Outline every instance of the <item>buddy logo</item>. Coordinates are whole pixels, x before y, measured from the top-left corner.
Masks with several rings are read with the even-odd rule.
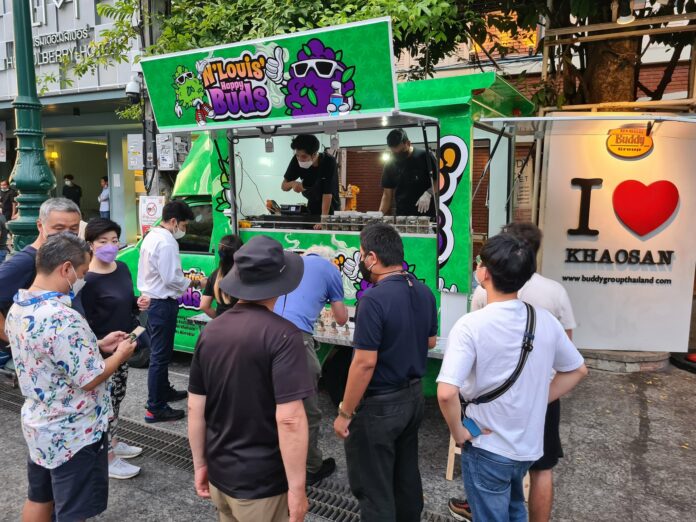
[[[191,310],[200,310],[201,294],[201,290],[190,286],[182,296],[177,299],[180,308]],[[196,268],[192,268],[184,271],[184,276],[193,281],[201,281],[205,276],[204,272]]]
[[[653,149],[654,143],[652,138],[645,127],[625,127],[610,130],[606,144],[607,148],[612,155],[619,158],[630,159],[638,159],[643,157],[650,153]]]

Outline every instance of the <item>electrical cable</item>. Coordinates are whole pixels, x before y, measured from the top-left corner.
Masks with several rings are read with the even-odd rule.
[[[227,169],[227,159],[223,158],[221,153],[217,139],[213,139],[213,140],[218,158],[218,167],[221,172],[221,176],[226,176],[229,181],[230,175]],[[240,215],[244,218],[248,217],[242,212],[240,203],[241,199],[238,202],[237,195],[232,193],[234,191],[230,190],[230,194]]]
[[[266,203],[262,195],[261,195],[259,187],[253,179],[244,168],[243,160],[240,154],[237,152],[236,156],[239,160],[240,164],[240,168],[242,175],[242,185],[243,183],[244,175],[248,176],[249,179],[256,189],[257,193],[264,208],[265,208]],[[240,191],[241,194],[241,188]]]

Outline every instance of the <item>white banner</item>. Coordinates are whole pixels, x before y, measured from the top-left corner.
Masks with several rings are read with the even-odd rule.
[[[139,217],[141,234],[144,236],[148,231],[161,217],[163,207],[165,203],[165,198],[162,196],[139,196]]]
[[[579,348],[687,352],[696,261],[696,234],[692,231],[696,217],[696,178],[692,169],[696,162],[696,123],[657,122],[648,130],[649,116],[645,122],[627,121],[596,121],[554,122],[547,134],[545,148],[548,152],[546,200],[543,217],[544,243],[542,274],[562,283],[569,293],[578,323],[573,339]]]

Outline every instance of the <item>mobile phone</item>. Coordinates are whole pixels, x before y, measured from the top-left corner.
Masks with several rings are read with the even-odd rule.
[[[145,328],[141,326],[137,326],[128,336],[129,337],[131,341],[135,341],[145,330]]]
[[[482,432],[474,420],[470,419],[472,418],[465,417],[462,421],[463,426],[467,429],[474,438],[480,436]]]

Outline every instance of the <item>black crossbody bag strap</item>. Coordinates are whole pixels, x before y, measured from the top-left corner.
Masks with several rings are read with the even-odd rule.
[[[533,344],[536,324],[535,308],[524,302],[527,310],[527,321],[521,349],[520,358],[515,369],[505,382],[495,389],[477,398],[467,401],[460,398],[462,410],[462,414],[465,416],[466,407],[470,404],[481,404],[491,402],[506,393],[514,384],[519,377],[533,348]]]

